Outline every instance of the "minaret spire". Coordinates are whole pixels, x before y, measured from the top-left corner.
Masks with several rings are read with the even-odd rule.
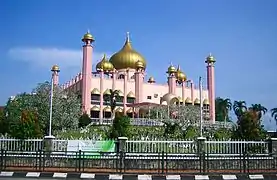
[[[130,33],[128,31],[126,34],[126,40],[129,44],[130,40]]]

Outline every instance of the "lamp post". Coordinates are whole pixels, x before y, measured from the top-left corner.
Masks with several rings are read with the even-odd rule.
[[[53,80],[53,75],[52,75],[51,79],[51,83],[50,98],[50,106],[49,121],[49,129],[48,136],[51,137],[52,135],[52,118],[53,104],[53,89],[54,85]]]
[[[200,100],[200,137],[202,137],[202,130],[203,132],[202,128],[203,129],[202,125],[203,121],[203,108],[202,93],[203,89],[202,84],[202,78],[200,75],[199,80],[199,94],[200,98],[199,96]]]

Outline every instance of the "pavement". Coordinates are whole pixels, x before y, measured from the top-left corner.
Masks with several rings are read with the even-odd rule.
[[[13,179],[18,180],[32,180],[36,179],[43,180],[59,180],[63,179],[78,180],[277,180],[277,176],[276,173],[272,174],[253,174],[249,175],[245,174],[241,175],[237,174],[219,175],[162,175],[140,175],[136,174],[132,175],[128,174],[104,174],[82,173],[75,173],[41,172],[5,172],[1,171],[0,176],[0,180],[9,180]]]

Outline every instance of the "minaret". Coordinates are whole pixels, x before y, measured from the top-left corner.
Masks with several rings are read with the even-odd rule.
[[[176,90],[176,78],[175,74],[176,72],[176,68],[172,65],[171,64],[168,68],[168,72],[167,70],[168,76],[168,81],[169,93],[174,94],[175,94]]]
[[[58,65],[54,65],[51,70],[52,72],[52,77],[53,85],[57,86],[59,83],[59,74],[60,70]]]
[[[94,38],[88,31],[83,37],[82,41],[84,42],[83,49],[83,55],[82,74],[82,109],[83,113],[87,113],[90,117],[91,98],[91,88],[92,70],[92,54],[93,50],[92,43],[94,42]]]
[[[145,69],[143,62],[139,61],[137,61],[136,64],[136,69],[137,67],[135,74],[134,73],[135,77],[135,103],[141,103],[143,100],[143,87],[144,71],[144,67]]]
[[[210,118],[213,124],[214,122],[215,124],[215,80],[214,69],[214,65],[216,61],[214,57],[213,57],[211,53],[210,54],[206,59],[205,63],[207,63],[207,82],[208,94],[210,110]]]

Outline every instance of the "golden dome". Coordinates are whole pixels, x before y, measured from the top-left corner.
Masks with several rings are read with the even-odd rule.
[[[128,32],[127,35],[125,43],[121,50],[113,55],[112,56],[110,59],[110,61],[114,66],[117,69],[125,69],[129,68],[131,69],[135,69],[137,68],[136,63],[137,61],[141,61],[143,63],[143,67],[146,68],[146,61],[143,57],[143,56],[133,49],[130,41],[129,34]]]
[[[123,109],[119,107],[115,109],[115,112],[123,112]]]
[[[133,108],[129,108],[126,112],[127,113],[132,113],[133,112]]]
[[[135,95],[131,90],[127,95],[128,98],[135,98]]]
[[[100,95],[100,91],[96,88],[94,88],[91,92],[91,94]]]
[[[91,109],[91,111],[100,111],[100,108],[97,106],[93,106]]]
[[[136,69],[144,69],[144,65],[142,61],[138,60],[135,65],[136,67]]]
[[[175,102],[179,102],[178,96],[177,98],[174,94],[168,93],[164,95],[161,99],[161,105],[165,100],[167,103],[167,105],[173,104]]]
[[[103,110],[105,112],[111,112],[111,110],[110,106],[106,106]]]
[[[182,97],[178,96],[179,101],[180,103],[184,101],[183,100]]]
[[[151,76],[148,80],[148,83],[155,83],[155,79],[152,77]]]
[[[181,69],[179,65],[178,66],[177,70],[175,74],[177,81],[184,82],[182,81],[186,81],[187,77],[186,79],[186,75],[181,71]]]
[[[114,67],[113,64],[108,61],[106,57],[106,55],[105,53],[102,59],[96,66],[96,70],[99,71],[103,70],[104,72],[113,71]]]
[[[194,102],[195,105],[199,105],[200,103],[200,101],[197,97]]]
[[[95,41],[94,37],[91,35],[89,31],[83,36],[82,41],[85,42],[87,40],[89,40],[93,42],[94,41]]]
[[[210,53],[208,57],[206,59],[205,63],[215,63],[216,61],[216,60],[212,54]]]
[[[118,92],[118,96],[123,97],[124,95],[124,94],[121,90],[117,90]]]
[[[111,95],[111,93],[110,89],[106,89],[104,93],[102,94],[107,95]]]
[[[205,105],[209,105],[209,103],[208,99],[204,99],[203,104]]]
[[[188,96],[185,101],[186,104],[192,104],[192,101]]]
[[[54,72],[60,72],[59,66],[57,65],[53,65],[51,71]]]
[[[172,74],[170,73],[175,73],[176,72],[176,68],[172,65],[171,64],[168,68],[167,73]]]

